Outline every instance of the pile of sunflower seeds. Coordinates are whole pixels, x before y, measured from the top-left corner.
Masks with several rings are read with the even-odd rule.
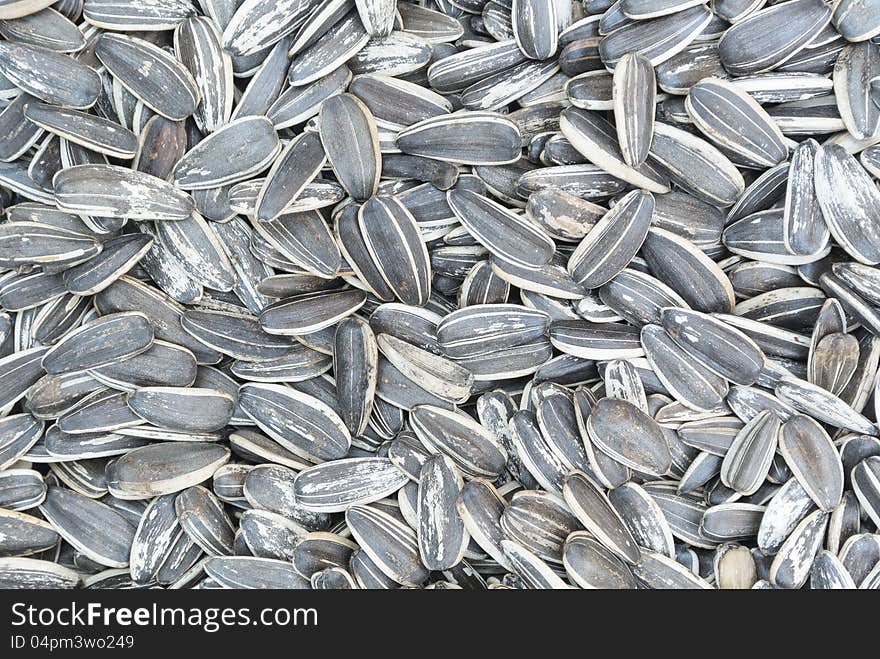
[[[880,588],[880,442],[874,393],[880,359],[880,18],[880,4],[861,0],[144,0],[0,0],[0,587],[23,588]]]

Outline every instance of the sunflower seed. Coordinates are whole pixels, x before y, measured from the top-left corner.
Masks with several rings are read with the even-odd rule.
[[[880,460],[876,455],[864,459],[853,468],[851,477],[854,491],[863,509],[875,523],[880,517],[880,488],[878,476],[880,472]]]
[[[324,513],[315,512],[304,507],[297,499],[295,491],[295,481],[297,474],[292,469],[276,464],[263,464],[255,467],[248,472],[243,487],[243,493],[248,503],[257,509],[269,511],[287,518],[308,529],[324,530],[330,527],[330,517]],[[304,470],[309,466],[303,465]]]
[[[643,246],[642,253],[655,276],[681,296],[692,308],[707,313],[713,312],[728,313],[732,310],[735,303],[734,291],[726,274],[710,259],[689,241],[662,229],[652,228],[648,233]]]
[[[195,111],[200,99],[195,81],[186,68],[172,56],[157,46],[142,39],[118,34],[104,33],[99,37],[95,53],[102,63],[125,88],[156,113],[172,120],[184,119]]]
[[[728,390],[727,382],[706,368],[690,359],[688,354],[658,325],[647,325],[641,329],[641,342],[649,363],[664,386],[679,401],[688,408],[698,410],[710,410],[720,405]]]
[[[742,428],[732,442],[721,466],[721,479],[725,485],[745,495],[753,494],[760,486],[769,471],[776,447],[780,424],[779,416],[768,410],[758,414]]]
[[[779,437],[779,449],[797,479],[819,508],[827,512],[831,511],[839,504],[843,489],[843,468],[838,454],[828,436],[818,423],[805,416],[798,415],[787,421],[782,427]]]
[[[424,304],[430,294],[430,265],[427,251],[413,216],[399,200],[393,197],[380,196],[371,198],[358,211],[358,225],[367,250],[382,279],[397,298],[404,303],[419,306]]]
[[[421,586],[428,580],[428,570],[420,562],[416,534],[409,528],[386,512],[367,506],[353,506],[346,511],[346,521],[353,535],[364,552],[387,577],[402,585]]]
[[[456,504],[463,482],[462,478],[449,458],[443,455],[430,457],[421,468],[418,488],[417,533],[421,560],[428,569],[441,570],[451,568],[461,561],[469,540],[469,535],[464,524],[458,514]]]
[[[232,523],[224,511],[220,502],[212,493],[202,486],[192,486],[179,493],[174,500],[174,507],[179,524],[188,537],[206,553],[210,556],[227,555],[232,552],[233,534]]]
[[[44,369],[52,375],[84,370],[118,362],[141,353],[148,349],[153,343],[153,329],[146,315],[135,312],[108,315],[87,323],[66,336],[43,356],[42,363]]]
[[[575,471],[566,478],[563,493],[566,502],[577,518],[605,548],[632,564],[637,564],[643,555],[632,535],[625,525],[622,519],[599,488],[584,473]]]
[[[827,513],[817,510],[806,517],[800,522],[780,548],[771,565],[770,572],[770,581],[776,586],[782,588],[799,588],[806,582],[815,556],[821,545],[828,519]]]
[[[192,432],[208,432],[220,429],[228,424],[232,416],[235,399],[227,393],[215,390],[183,387],[145,387],[132,392],[128,398],[128,404],[135,413],[154,425],[176,430]]]
[[[502,540],[502,547],[513,570],[523,581],[527,587],[538,589],[566,589],[570,587],[540,558],[517,543],[509,540]]]
[[[513,34],[522,53],[531,59],[538,60],[545,60],[551,57],[556,53],[558,41],[558,24],[556,4],[552,2],[543,2],[532,0],[513,0],[511,9]]]
[[[634,190],[618,201],[590,230],[569,259],[567,267],[575,281],[585,288],[593,289],[604,285],[626,267],[639,250],[647,234],[653,216],[654,200],[652,194]]]
[[[139,0],[123,2],[119,0],[91,0],[82,7],[83,17],[91,24],[109,30],[130,30],[145,31],[174,29],[179,23],[195,13],[192,6],[180,0],[157,0],[150,2]]]
[[[288,71],[288,80],[293,87],[300,87],[312,83],[343,65],[364,47],[369,42],[370,38],[359,18],[357,12],[352,10],[328,30],[324,35],[313,44],[296,54]],[[274,6],[261,0],[256,0],[268,6]]]
[[[192,76],[196,84],[200,101],[194,112],[194,119],[202,132],[211,133],[230,120],[234,101],[233,68],[231,58],[221,50],[221,36],[215,24],[208,17],[193,17],[182,22],[175,28],[174,39],[174,49],[180,60]]]
[[[309,589],[309,582],[297,573],[293,565],[288,561],[248,556],[213,556],[204,561],[204,571],[224,588],[249,589]]]
[[[711,585],[675,560],[665,555],[649,551],[642,551],[642,562],[633,566],[633,573],[639,581],[651,588],[660,589],[710,589]]]
[[[185,442],[152,444],[130,452],[112,463],[108,469],[108,486],[114,497],[121,499],[145,499],[181,491],[206,480],[229,459],[229,450],[224,447],[208,443]]]
[[[522,140],[519,130],[511,121],[496,113],[463,112],[452,115],[433,117],[408,127],[397,135],[396,144],[402,152],[459,164],[482,165],[500,165],[515,162],[519,159]]]
[[[604,119],[597,113],[575,108],[568,108],[560,115],[560,127],[563,134],[581,154],[610,174],[635,186],[641,187],[648,191],[662,194],[670,190],[663,176],[645,164],[639,165],[637,169],[626,164],[619,145],[615,127]]]
[[[880,255],[872,248],[878,228],[873,211],[880,202],[880,195],[870,178],[853,157],[837,144],[820,147],[815,157],[815,191],[825,222],[838,244],[859,262],[870,265],[880,264]]]
[[[268,167],[279,153],[281,146],[278,136],[270,121],[264,117],[249,116],[237,119],[226,124],[190,149],[174,167],[173,178],[176,185],[182,188],[194,190],[212,188],[246,179]]]
[[[653,134],[656,93],[656,82],[653,67],[649,61],[636,53],[627,53],[620,60],[614,70],[613,83],[613,106],[619,144],[625,162],[632,167],[638,167],[645,162],[651,145]]]
[[[406,475],[394,466],[390,460],[379,458],[351,458],[346,460],[339,460],[306,469],[298,475],[294,483],[294,493],[298,503],[310,510],[321,512],[342,512],[354,505],[365,505],[379,500],[399,490],[407,481]]]
[[[726,69],[734,75],[754,74],[775,69],[789,60],[808,45],[828,24],[832,15],[832,9],[817,0],[796,0],[789,5],[776,5],[751,13],[726,31],[719,44],[719,54]]]
[[[428,405],[419,405],[412,409],[410,418],[413,428],[419,439],[429,450],[440,452],[451,458],[456,466],[466,474],[473,477],[496,477],[503,471],[507,456],[506,452],[484,428],[464,413],[450,411]]]
[[[719,206],[731,206],[744,192],[744,179],[731,161],[720,151],[704,140],[682,129],[658,121],[654,128],[654,138],[649,155],[650,161],[662,167],[671,179],[693,195],[711,204]]]
[[[637,587],[634,576],[626,564],[586,532],[574,532],[566,539],[563,557],[564,564],[568,577],[582,588],[609,589],[633,589]]]
[[[591,411],[586,426],[591,440],[604,453],[626,466],[641,472],[659,476],[665,473],[671,465],[671,459],[666,441],[658,425],[646,413],[627,401],[610,398],[603,398],[597,402]]]
[[[604,30],[600,25],[600,31],[605,34],[600,43],[600,52],[603,62],[612,70],[625,53],[635,52],[649,60],[653,67],[661,64],[680,52],[690,44],[708,25],[712,16],[706,7],[701,4],[676,13],[643,21],[630,21],[620,12],[625,22],[612,32],[606,24]],[[602,17],[608,19],[608,14]]]
[[[341,94],[328,99],[322,104],[320,112],[320,137],[334,171],[342,184],[354,199],[360,201],[367,199],[376,193],[382,168],[378,134],[374,117],[365,104],[352,94]]]
[[[611,504],[622,518],[640,547],[670,556],[674,555],[674,547],[672,531],[663,511],[651,495],[640,486],[632,482],[628,482],[609,490],[608,497]]]
[[[338,321],[354,313],[364,304],[366,296],[363,292],[356,290],[340,290],[300,295],[285,299],[264,309],[260,316],[260,325],[264,332],[275,335],[297,336],[310,334],[332,326]]]
[[[12,41],[3,41],[0,45],[0,73],[23,91],[48,103],[80,109],[88,108],[95,104],[101,89],[101,79],[94,70],[68,56],[42,47],[29,45]]]
[[[757,380],[764,366],[765,359],[762,351],[750,338],[740,331],[725,324],[713,316],[685,309],[667,307],[660,311],[660,323],[675,343],[712,372],[737,384],[750,385]]]
[[[108,506],[67,489],[56,487],[49,487],[46,497],[39,509],[59,535],[90,559],[106,567],[124,567],[128,565],[131,546],[135,535],[135,528],[121,515]]]
[[[153,176],[112,165],[86,164],[66,168],[56,174],[54,181],[56,201],[60,209],[71,212],[98,216],[121,217],[146,220],[181,220],[189,217],[194,208],[193,199],[187,194],[174,188],[168,183]]]
[[[834,68],[833,76],[835,96],[841,117],[848,131],[856,138],[862,140],[871,138],[880,131],[880,107],[872,102],[870,80],[880,74],[880,51],[874,43],[867,41],[856,44],[849,45],[841,51]]]

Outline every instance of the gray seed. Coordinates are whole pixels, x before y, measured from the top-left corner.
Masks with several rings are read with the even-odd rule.
[[[329,161],[342,185],[355,200],[364,201],[376,193],[382,168],[379,140],[375,119],[367,106],[352,94],[341,94],[328,99],[321,105],[320,116],[320,136]]]
[[[336,512],[343,512],[353,505],[364,505],[378,501],[396,492],[408,481],[406,474],[395,466],[392,461],[385,458],[370,458],[366,457],[338,460],[309,468],[299,473],[293,485],[293,490],[297,503],[309,510],[323,513]]]
[[[240,403],[244,411],[266,433],[285,448],[306,459],[316,462],[342,458],[348,451],[351,439],[349,431],[333,409],[316,398],[283,385],[256,383],[247,383],[240,388]]]
[[[839,144],[820,147],[815,158],[815,191],[825,222],[838,244],[857,261],[869,265],[880,263],[880,256],[874,248],[878,226],[874,219],[880,196],[872,180],[851,156]]]
[[[24,92],[49,103],[80,109],[88,108],[95,104],[101,89],[101,79],[94,70],[70,57],[45,48],[11,41],[3,41],[0,45],[0,73]]]
[[[204,563],[204,571],[223,588],[258,589],[309,589],[309,582],[297,573],[294,567],[289,561],[247,556],[216,556],[207,559]]]
[[[677,400],[690,409],[699,410],[709,410],[719,406],[729,390],[725,380],[692,359],[659,325],[645,325],[641,331],[641,342],[649,363],[664,386]]]
[[[135,156],[138,144],[136,134],[109,120],[93,116],[81,111],[65,109],[34,102],[26,106],[24,113],[28,120],[40,127],[69,141],[85,147],[93,151],[119,159],[130,159]]]
[[[639,546],[672,557],[675,552],[672,530],[664,512],[651,495],[640,486],[632,482],[628,482],[609,490],[608,495],[609,501],[624,521]]]
[[[521,51],[530,59],[545,60],[551,57],[556,53],[558,41],[558,24],[556,3],[552,2],[542,2],[538,0],[514,0],[511,8],[513,35]]]
[[[757,380],[764,366],[765,359],[762,351],[750,338],[740,331],[725,324],[713,316],[686,309],[666,307],[660,311],[660,322],[672,340],[686,352],[714,373],[740,385],[750,385]]]
[[[443,160],[458,164],[483,165],[500,165],[516,162],[520,156],[521,135],[516,125],[499,114],[485,112],[463,112],[452,115],[435,117],[424,120],[405,129],[397,135],[396,142],[399,149],[405,153]]]
[[[573,278],[580,286],[590,289],[598,288],[607,283],[625,268],[640,249],[646,237],[653,217],[654,199],[650,193],[639,191],[633,191],[622,198],[591,228],[569,259],[567,267]]]
[[[750,14],[729,29],[723,36],[719,45],[719,54],[726,69],[734,75],[753,74],[771,70],[785,63],[808,45],[829,23],[832,13],[831,8],[816,0],[797,0],[790,5],[768,7]]]
[[[185,442],[153,444],[134,450],[112,463],[108,471],[108,486],[114,497],[121,499],[145,499],[181,491],[206,480],[221,466],[229,460],[229,449],[214,444]]]
[[[654,128],[654,139],[649,153],[651,162],[661,167],[673,181],[695,196],[711,204],[724,207],[733,205],[744,192],[744,180],[732,162],[720,151],[706,141],[682,129],[658,121]]]
[[[647,158],[653,137],[656,91],[656,81],[652,64],[645,58],[635,53],[627,53],[620,60],[614,69],[613,82],[613,105],[619,145],[625,162],[632,167],[637,167],[643,164]]]
[[[563,560],[568,577],[581,588],[610,589],[633,589],[638,587],[630,569],[616,556],[586,532],[574,532],[565,541]]]
[[[592,442],[604,453],[624,465],[640,472],[660,476],[670,468],[671,459],[666,441],[658,425],[644,412],[629,402],[612,398],[603,398],[597,402],[591,411],[586,423],[586,427]]]
[[[108,506],[69,490],[58,487],[50,487],[40,510],[59,535],[90,559],[106,567],[124,567],[128,565],[130,551],[135,533],[135,528],[121,515]]]
[[[457,467],[466,474],[473,477],[497,477],[503,469],[507,458],[506,452],[486,430],[467,415],[461,412],[455,412],[428,405],[418,405],[411,410],[411,420],[413,428],[421,442],[431,451],[441,452],[451,458]]]
[[[177,56],[190,73],[195,81],[200,101],[194,113],[194,118],[201,131],[208,134],[214,131],[230,120],[234,101],[233,71],[232,60],[221,48],[221,36],[215,24],[208,17],[198,17],[185,20],[176,27],[174,35],[174,48]]]
[[[711,589],[711,585],[675,560],[665,555],[643,550],[641,562],[633,566],[633,573],[639,581],[651,588],[660,589]]]
[[[142,39],[106,32],[99,37],[95,53],[101,62],[126,89],[156,113],[173,120],[184,119],[194,112],[200,100],[199,92],[194,79],[183,65],[159,47]]]
[[[725,485],[745,495],[753,494],[760,486],[769,471],[777,445],[777,441],[780,425],[779,417],[768,410],[758,414],[743,427],[734,439],[724,458],[721,469],[721,479]]]
[[[127,402],[133,411],[148,422],[168,429],[199,433],[219,430],[228,424],[232,416],[235,399],[227,393],[216,390],[185,387],[147,387],[138,389],[130,394]]]
[[[649,60],[653,67],[661,64],[682,51],[704,30],[711,20],[712,15],[705,6],[700,5],[669,15],[644,21],[628,21],[621,11],[621,16],[625,22],[612,32],[610,28],[600,29],[605,35],[600,42],[600,52],[602,60],[612,70],[625,53],[635,52]]]
[[[312,4],[306,0],[282,0],[278,2],[268,2],[264,0],[248,0],[239,4],[224,28],[222,45],[224,49],[237,56],[243,56],[255,54],[273,44],[299,27],[305,19],[306,15]]]
[[[327,31],[322,38],[295,55],[288,71],[288,80],[293,87],[301,87],[312,83],[343,65],[369,42],[370,36],[364,29],[356,11],[351,11]],[[274,5],[273,3],[262,1],[265,6]]]
[[[707,78],[692,86],[684,103],[688,113],[701,132],[723,149],[736,155],[737,159],[748,164],[754,164],[765,168],[775,166],[787,158],[787,149],[782,133],[770,117],[751,96],[729,82],[716,78]]]
[[[840,115],[848,131],[856,138],[862,140],[870,139],[880,131],[880,108],[872,100],[872,88],[868,81],[880,75],[880,50],[876,45],[868,40],[857,44],[849,45],[841,51],[834,68],[833,78],[835,96]]]
[[[153,31],[174,29],[178,24],[195,13],[191,5],[180,0],[132,0],[125,2],[118,0],[89,0],[82,8],[83,16],[89,24],[109,30]]]
[[[365,246],[383,280],[401,302],[418,306],[424,305],[430,293],[430,266],[426,247],[420,235],[414,218],[397,198],[380,196],[372,198],[361,207],[358,216],[358,223]]]
[[[804,584],[809,576],[811,567],[824,535],[828,519],[827,513],[817,510],[806,517],[801,521],[781,547],[772,562],[769,576],[772,584],[781,588],[799,588]]]
[[[597,113],[569,107],[560,116],[560,127],[563,134],[581,154],[610,174],[635,186],[641,187],[648,191],[661,194],[670,191],[665,177],[645,164],[640,165],[636,168],[626,164],[619,145],[616,128]]]
[[[880,460],[876,455],[866,458],[854,467],[851,474],[853,489],[859,501],[871,520],[875,522],[880,518],[880,484]]]
[[[148,349],[153,343],[153,330],[147,315],[135,312],[111,314],[87,323],[66,336],[43,356],[42,365],[50,374],[59,374],[84,370],[118,362],[141,353]]]
[[[583,472],[574,472],[566,478],[563,493],[566,502],[579,521],[587,528],[605,548],[632,564],[638,563],[643,555],[622,519],[599,488]]]
[[[502,540],[502,547],[513,570],[523,581],[528,588],[541,589],[569,589],[568,585],[544,562],[540,558],[517,543],[509,540]]]
[[[181,220],[189,217],[195,207],[192,198],[159,178],[112,165],[86,164],[66,168],[57,173],[54,179],[56,201],[60,209],[75,213],[146,220]]]
[[[346,521],[353,535],[362,549],[381,572],[396,583],[407,586],[422,586],[427,580],[429,575],[419,558],[418,545],[416,535],[412,530],[386,512],[370,506],[353,506],[346,511]]]
[[[449,457],[442,455],[430,457],[422,466],[418,485],[417,530],[419,553],[423,564],[430,570],[442,570],[452,568],[462,560],[470,538],[465,526],[458,513],[456,503],[464,481]]]
[[[268,167],[279,153],[281,145],[276,132],[269,120],[264,117],[243,117],[226,124],[188,151],[173,169],[173,178],[176,185],[185,189],[206,189],[237,182],[246,179]]]

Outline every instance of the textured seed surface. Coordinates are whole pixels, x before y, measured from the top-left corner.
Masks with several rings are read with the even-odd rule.
[[[880,583],[880,388],[880,11],[864,0],[619,0],[0,0],[0,588],[626,589],[877,588]]]

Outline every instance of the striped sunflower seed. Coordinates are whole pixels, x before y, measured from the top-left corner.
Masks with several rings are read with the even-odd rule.
[[[228,460],[229,452],[225,448],[209,444],[189,444],[164,443],[152,445],[130,452],[112,464],[112,468],[108,474],[108,485],[116,498],[127,499],[143,499],[183,490],[190,485],[204,481],[220,466]]]
[[[630,167],[638,167],[645,162],[652,142],[656,99],[656,80],[652,63],[637,53],[626,53],[614,68],[612,91],[613,104],[618,140],[624,160]]]
[[[725,455],[721,467],[721,479],[724,484],[742,494],[749,495],[757,491],[770,469],[774,454],[776,450],[780,426],[780,418],[770,410],[765,410],[757,415],[742,428],[734,439]]]
[[[193,147],[176,164],[173,171],[173,178],[176,185],[184,189],[192,190],[212,188],[244,180],[268,167],[279,153],[281,146],[277,133],[269,120],[264,117],[250,116],[237,119],[226,124]]]
[[[344,456],[350,447],[351,438],[348,430],[333,408],[316,398],[285,385],[255,383],[247,383],[239,389],[239,402],[246,414],[266,433],[285,448],[305,459],[315,462],[338,459]]]
[[[53,180],[57,205],[62,210],[71,212],[104,217],[116,217],[145,220],[181,220],[190,216],[194,209],[194,202],[190,196],[157,177],[113,165],[99,164],[84,164],[65,168],[57,173]]]
[[[91,108],[96,102],[101,91],[101,78],[93,69],[64,54],[55,52],[46,48],[12,41],[3,41],[0,45],[0,73],[13,84],[24,92],[48,103],[79,109]]]
[[[378,501],[396,492],[408,481],[406,474],[395,466],[392,461],[385,458],[371,458],[365,457],[338,460],[308,468],[297,475],[293,484],[296,501],[309,510],[326,513],[333,512],[343,512],[353,505],[364,505]]]
[[[62,0],[0,0],[0,210],[0,502],[1,586],[219,588],[224,587],[482,589],[596,587],[706,588],[875,587],[878,578],[877,427],[869,404],[880,360],[880,288],[875,241],[877,153],[876,12],[855,2],[720,0],[523,1],[259,0]]]
[[[99,37],[95,53],[99,60],[126,89],[156,113],[172,120],[180,120],[192,115],[200,101],[199,92],[195,81],[185,66],[159,47],[142,39],[114,33],[104,33]]]

